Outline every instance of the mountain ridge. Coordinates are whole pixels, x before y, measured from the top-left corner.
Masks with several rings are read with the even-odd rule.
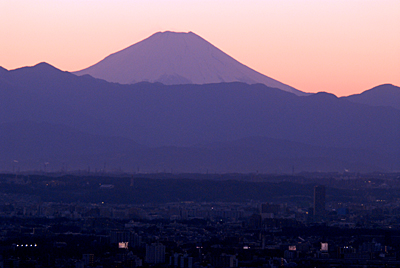
[[[378,86],[374,87],[359,94],[355,94],[342,98],[353,102],[365,104],[373,106],[388,106],[392,107],[396,109],[400,109],[400,87],[396,86],[392,84],[383,84]]]
[[[61,125],[75,129],[71,132],[76,142],[71,148],[78,146],[80,140],[88,140],[91,134],[107,138],[113,136],[128,143],[138,143],[150,148],[126,151],[127,146],[120,144],[119,152],[95,154],[95,150],[88,150],[87,155],[91,155],[91,163],[87,158],[71,157],[71,162],[86,163],[81,168],[94,167],[101,168],[105,162],[114,167],[134,171],[137,165],[148,172],[173,168],[177,171],[194,172],[210,170],[217,172],[253,172],[257,170],[264,172],[291,172],[292,166],[298,171],[342,171],[346,169],[357,171],[400,171],[400,111],[390,107],[376,107],[353,102],[327,93],[300,96],[261,84],[251,85],[239,82],[198,85],[168,85],[145,82],[129,85],[123,85],[87,76],[78,76],[41,65],[36,67],[4,72],[0,81],[0,124],[27,121]],[[63,138],[50,130],[37,138],[54,133],[55,147],[63,148]],[[29,131],[22,130],[8,136],[15,138],[19,132],[29,136]],[[14,159],[7,159],[2,163],[9,166]],[[0,157],[7,157],[6,150],[0,150]],[[209,145],[216,142],[224,145],[220,146]],[[74,134],[77,130],[86,134]],[[263,137],[261,141],[251,137]],[[19,139],[27,142],[29,137]]]

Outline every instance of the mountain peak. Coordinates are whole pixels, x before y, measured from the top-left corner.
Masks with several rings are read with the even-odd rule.
[[[389,90],[400,91],[400,87],[394,85],[389,83],[385,84],[382,84],[375,87],[366,91],[365,91],[362,93],[361,94],[371,91],[384,90]]]
[[[162,39],[169,40],[170,45],[175,45],[181,41],[191,39],[196,40],[193,38],[197,38],[199,39],[196,41],[202,40],[200,41],[209,44],[207,45],[212,45],[204,39],[202,38],[198,35],[190,31],[189,32],[185,32],[165,31],[161,31],[155,33],[146,39],[145,39],[138,43],[140,43],[144,41],[149,41],[153,39]],[[131,46],[131,47],[136,45],[137,43]],[[164,46],[166,45],[168,44],[164,44]]]
[[[74,73],[80,75],[88,74],[94,77],[123,84],[131,84],[143,81],[152,82],[160,82],[164,84],[202,84],[228,82],[242,82],[250,84],[260,83],[272,87],[300,95],[306,95],[306,93],[297,90],[291,87],[255,71],[237,61],[201,37],[192,32],[179,32],[166,31],[162,32],[158,32],[143,40],[109,56],[92,66]]]
[[[53,70],[62,71],[52,65],[48,63],[44,62],[41,62],[33,66],[33,68],[36,68],[44,70]]]
[[[46,62],[41,62],[33,66],[28,66],[20,68],[18,68],[11,71],[29,70],[35,70],[39,72],[44,72],[55,71],[62,72],[62,71]]]
[[[314,94],[310,95],[310,97],[314,97],[326,99],[337,99],[339,98],[335,95],[334,94],[322,91],[320,92],[318,92]]]
[[[373,106],[387,106],[395,108],[400,110],[400,87],[396,86],[392,84],[383,84],[370,89],[365,91],[361,93],[348,96],[343,98],[353,102],[365,104]]]
[[[183,32],[167,31],[158,31],[160,32],[156,32],[156,33],[152,35],[163,34],[181,34],[185,35],[190,34],[194,34],[194,33],[190,31],[188,32]]]
[[[198,35],[191,31],[186,32],[182,32],[170,31],[166,30],[168,31],[160,31],[153,34],[152,36],[155,35],[165,35],[163,36],[170,35],[177,35],[186,36],[184,35],[189,36],[198,36]]]
[[[33,66],[49,66],[53,67],[53,66],[46,62],[42,62],[38,63],[35,65]]]

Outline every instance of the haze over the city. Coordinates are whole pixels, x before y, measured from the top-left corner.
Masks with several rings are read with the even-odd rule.
[[[159,0],[147,1],[112,1],[108,0],[96,1],[56,1],[44,0],[38,1],[16,0],[0,2],[0,38],[0,66],[10,70],[21,67],[34,65],[40,62],[47,62],[60,69],[72,72],[86,68],[108,56],[144,39],[158,31],[194,32],[242,63],[255,70],[272,78],[305,92],[325,91],[341,96],[354,94],[384,83],[400,84],[398,72],[400,68],[400,37],[398,33],[400,2],[395,0],[389,1],[294,1],[163,1]]]

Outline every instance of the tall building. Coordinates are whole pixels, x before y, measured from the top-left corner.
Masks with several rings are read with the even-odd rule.
[[[314,206],[313,208],[314,216],[321,216],[325,214],[325,186],[321,185],[319,185],[314,187]]]
[[[261,204],[260,210],[262,219],[269,218],[273,218],[278,214],[282,212],[282,209],[280,204],[275,204],[263,203],[265,204]]]
[[[117,244],[121,242],[130,242],[131,238],[131,232],[126,230],[121,230],[123,231],[116,230],[118,231],[111,231],[110,236],[110,243],[113,244]]]
[[[146,252],[145,261],[148,263],[164,263],[165,261],[165,246],[160,243],[154,243],[150,245],[146,245]]]
[[[119,243],[128,243],[129,248],[140,246],[141,242],[141,237],[135,233],[128,230],[112,230],[110,234],[110,244],[115,244],[119,245]]]
[[[83,254],[82,259],[85,266],[92,266],[94,263],[94,254]]]
[[[223,254],[219,255],[212,256],[211,261],[212,266],[217,267],[226,267],[224,268],[231,267],[238,267],[238,260],[235,255],[229,255],[222,253]]]

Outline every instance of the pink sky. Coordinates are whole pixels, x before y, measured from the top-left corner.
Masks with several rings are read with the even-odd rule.
[[[0,2],[0,65],[7,69],[13,69],[45,61],[62,70],[73,71],[85,68],[99,61],[108,55],[135,43],[149,36],[155,32],[168,30],[184,32],[193,31],[242,63],[268,76],[306,92],[326,91],[340,96],[358,93],[383,83],[390,83],[400,86],[400,0],[394,0],[248,0],[65,0],[13,0]]]

